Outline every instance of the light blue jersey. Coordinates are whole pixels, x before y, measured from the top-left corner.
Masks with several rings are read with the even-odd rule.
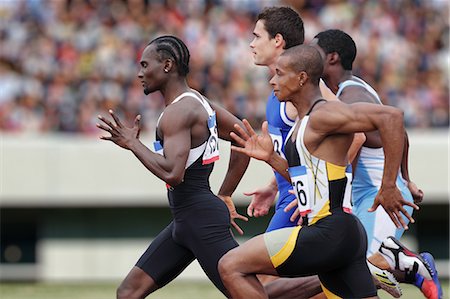
[[[381,186],[384,167],[384,155],[383,148],[370,148],[362,146],[353,176],[352,190],[353,212],[361,221],[367,233],[368,241],[368,248],[367,257],[376,252],[385,238],[389,236],[393,236],[399,239],[404,232],[404,228],[398,229],[385,211],[380,205],[375,212],[369,212],[367,211],[373,204],[375,198]],[[381,100],[373,88],[361,79],[354,76],[351,80],[344,81],[339,86],[339,91],[335,94],[339,97],[345,87],[350,86],[360,86],[364,88],[377,98],[381,105]],[[405,182],[399,173],[397,180],[397,186],[401,192],[405,200],[413,202],[412,196]],[[403,206],[411,216],[414,209],[409,206]],[[405,223],[410,221],[404,216],[403,216]]]

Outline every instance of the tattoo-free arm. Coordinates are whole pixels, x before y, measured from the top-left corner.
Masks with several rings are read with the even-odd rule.
[[[365,103],[357,103],[349,105],[337,102],[330,102],[317,108],[310,116],[310,121],[308,125],[314,132],[325,135],[340,134],[345,134],[357,132],[366,132],[375,130],[379,131],[385,155],[384,169],[381,188],[370,211],[374,211],[381,203],[394,223],[398,226],[407,227],[400,213],[402,213],[413,222],[415,221],[403,207],[405,205],[409,205],[418,210],[416,205],[404,200],[396,186],[396,180],[403,156],[404,138],[403,112],[396,108]]]
[[[405,142],[403,151],[403,155],[401,165],[401,173],[403,178],[406,182],[407,186],[413,197],[414,202],[417,204],[421,203],[423,199],[424,194],[422,190],[418,188],[416,184],[410,180],[409,171],[409,167],[408,163],[409,157],[409,140],[407,132],[405,130]]]
[[[218,193],[220,195],[227,196],[231,196],[237,187],[243,176],[249,164],[250,158],[244,154],[233,151],[231,151],[229,163],[227,172]],[[232,141],[230,134],[233,130],[236,123],[243,129],[243,123],[239,119],[222,107],[214,103],[209,102],[216,113],[219,137],[228,141]]]
[[[111,136],[104,136],[100,139],[111,141],[123,148],[132,151],[133,153],[149,171],[170,185],[175,186],[182,182],[184,175],[185,167],[191,144],[190,137],[190,130],[192,119],[189,113],[178,111],[180,109],[167,109],[164,116],[161,120],[160,125],[161,129],[164,133],[164,156],[155,153],[146,147],[139,139],[140,124],[139,126],[140,116],[136,117],[134,126],[130,128],[122,124],[118,116],[112,111],[110,112],[113,122],[102,116],[98,116],[102,123],[97,125],[99,128],[111,134]],[[171,115],[177,115],[177,117],[171,117]]]

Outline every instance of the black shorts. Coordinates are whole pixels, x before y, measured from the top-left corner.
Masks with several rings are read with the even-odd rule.
[[[352,215],[339,211],[310,226],[285,228],[264,234],[265,243],[273,264],[280,276],[289,277],[307,276],[318,274],[324,291],[343,298],[358,298],[376,296],[377,292],[366,262],[367,237],[363,227],[358,219]]]
[[[189,208],[185,208],[177,212],[176,217],[153,241],[138,261],[136,265],[153,278],[157,285],[161,287],[168,283],[176,277],[196,258],[206,274],[219,290],[223,292],[226,290],[221,280],[218,270],[218,262],[223,255],[230,250],[238,246],[232,235],[230,228],[230,216],[226,205],[217,197],[209,194],[196,197],[196,204]]]

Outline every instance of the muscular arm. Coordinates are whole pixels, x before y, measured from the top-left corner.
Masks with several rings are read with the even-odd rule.
[[[356,103],[351,105],[347,105],[339,102],[329,102],[319,107],[310,117],[309,127],[323,136],[339,134],[346,134],[358,132],[368,132],[378,130],[380,134],[385,154],[385,159],[383,179],[383,184],[394,186],[398,172],[402,159],[402,151],[404,144],[404,139],[403,112],[396,108],[365,103]]]
[[[407,186],[413,197],[415,203],[418,204],[422,202],[424,194],[424,192],[420,189],[417,186],[414,182],[412,182],[409,176],[408,156],[409,152],[409,140],[406,130],[405,132],[405,142],[403,151],[403,155],[401,165],[401,173],[403,178],[406,182]]]
[[[359,151],[361,147],[365,142],[366,141],[366,137],[364,133],[355,133],[354,136],[353,141],[348,151],[347,157],[350,164],[351,164],[358,154]],[[320,90],[324,99],[328,101],[342,101],[345,103],[349,104],[348,99],[349,98],[342,95],[338,98],[326,85],[321,79],[319,83]]]
[[[100,138],[111,141],[123,148],[132,151],[135,156],[140,160],[143,165],[155,175],[170,185],[175,186],[182,182],[184,175],[185,167],[191,144],[191,134],[190,130],[192,125],[196,120],[196,112],[193,110],[186,110],[186,106],[178,105],[174,105],[167,108],[163,117],[160,122],[160,128],[164,135],[164,156],[158,154],[153,152],[144,145],[139,139],[139,124],[140,116],[136,117],[135,123],[133,127],[129,128],[123,125],[117,116],[111,110],[110,113],[114,120],[114,123],[103,117],[99,116],[100,120],[108,126],[99,123],[98,127],[112,135]]]
[[[405,132],[403,124],[403,112],[396,108],[365,103],[357,103],[350,105],[337,102],[330,102],[320,106],[311,114],[307,129],[310,134],[305,137],[305,144],[314,146],[316,141],[319,143],[330,135],[341,134],[347,134],[357,132],[366,132],[378,130],[380,134],[385,156],[384,169],[381,187],[372,207],[368,211],[374,211],[380,203],[384,208],[394,223],[399,227],[401,225],[406,229],[408,228],[400,214],[402,213],[413,222],[415,221],[403,207],[403,205],[409,205],[417,209],[416,205],[404,200],[396,186],[396,180],[402,159],[403,151],[397,149],[403,149]],[[327,153],[331,156],[333,152]]]
[[[227,172],[218,193],[220,195],[227,196],[231,196],[237,187],[245,172],[248,166],[250,158],[247,155],[233,151],[231,151],[230,155],[230,159]],[[234,128],[234,124],[238,124],[242,128],[244,127],[242,122],[236,117],[225,109],[214,103],[209,102],[216,113],[218,125],[218,132],[220,138],[228,141],[232,141],[230,134]]]
[[[130,148],[134,155],[140,160],[143,165],[155,175],[170,185],[175,186],[179,184],[183,181],[186,163],[191,146],[191,127],[196,118],[194,111],[186,112],[186,105],[172,105],[165,110],[164,115],[160,121],[159,127],[164,137],[164,156],[155,153],[148,149],[139,139],[135,139]]]
[[[410,181],[408,165],[409,144],[409,140],[406,130],[405,133],[405,140],[404,144],[402,160],[401,165],[401,173],[403,178],[408,182]]]

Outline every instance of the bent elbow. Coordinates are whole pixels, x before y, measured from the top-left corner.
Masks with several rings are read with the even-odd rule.
[[[395,127],[400,126],[404,127],[404,113],[401,109],[394,107],[391,106],[384,110],[383,116],[380,119],[382,126],[392,127],[393,126]]]
[[[397,120],[401,120],[403,123],[404,115],[404,111],[398,108],[392,107],[391,114],[390,118],[391,117]]]
[[[175,174],[171,174],[165,179],[166,183],[173,187],[174,187],[182,183],[183,182],[184,174],[179,175]]]

